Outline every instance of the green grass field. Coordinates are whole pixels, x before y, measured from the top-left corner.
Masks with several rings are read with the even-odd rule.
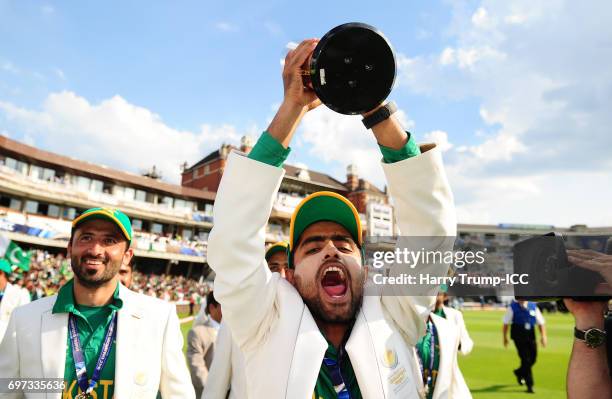
[[[504,311],[464,311],[464,317],[469,333],[475,343],[472,353],[467,356],[459,356],[460,367],[475,399],[502,399],[509,398],[560,399],[566,397],[565,391],[566,373],[573,340],[572,335],[573,321],[571,316],[567,314],[544,314],[546,321],[548,333],[548,348],[538,348],[538,358],[533,370],[535,383],[535,394],[526,394],[524,385],[519,387],[511,371],[519,366],[519,359],[512,341],[506,349],[502,343],[501,322]],[[185,340],[193,322],[181,323],[181,329]]]
[[[533,371],[535,384],[534,389],[537,394],[525,394],[525,387],[518,385],[512,371],[519,366],[519,358],[511,340],[507,349],[502,346],[502,311],[464,311],[464,317],[469,333],[475,344],[472,353],[467,356],[459,356],[460,367],[475,399],[493,399],[520,398],[524,397],[554,399],[566,397],[565,388],[567,367],[573,340],[572,336],[573,320],[570,314],[544,314],[548,333],[548,346],[544,348],[538,347],[538,356]]]

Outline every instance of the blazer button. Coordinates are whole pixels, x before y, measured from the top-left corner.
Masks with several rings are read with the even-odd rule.
[[[138,372],[140,373],[136,373],[134,377],[134,382],[138,385],[142,386],[146,384],[147,380],[147,376],[146,373],[142,372]]]

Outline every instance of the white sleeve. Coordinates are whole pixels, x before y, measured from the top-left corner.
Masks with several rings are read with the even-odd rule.
[[[237,344],[242,347],[247,344],[255,345],[268,330],[278,315],[274,302],[276,297],[279,275],[274,276],[268,269],[265,259],[265,240],[266,228],[275,198],[284,174],[284,169],[273,166],[230,152],[214,205],[214,226],[209,236],[208,253],[208,263],[216,274],[214,285],[215,296],[222,305],[224,319],[227,323]]]
[[[195,393],[182,349],[183,347],[183,339],[177,315],[174,306],[167,305],[168,317],[165,329],[162,352],[160,386],[160,392],[163,399],[183,398],[190,399],[195,399]]]
[[[401,232],[398,243],[400,247],[418,251],[422,245],[429,246],[428,250],[445,251],[451,250],[456,232],[456,217],[453,196],[444,169],[440,152],[436,147],[423,147],[423,154],[390,164],[382,164],[389,186],[389,191],[395,205],[396,219]],[[398,287],[402,292],[399,296],[383,292],[381,300],[388,313],[401,330],[409,345],[415,345],[419,337],[425,333],[425,322],[435,302],[438,286],[434,285],[425,292],[410,296],[405,287]],[[409,273],[417,276],[421,274],[446,275],[448,265],[430,264],[419,264],[410,269],[403,265],[391,265],[390,275]],[[412,248],[413,243],[409,237],[427,237],[427,240],[420,239],[417,245],[418,249]],[[399,242],[407,238],[405,246]],[[443,266],[444,270],[439,269]]]
[[[11,315],[9,321],[4,337],[0,337],[0,376],[3,378],[16,377],[20,377],[18,339],[16,331],[17,331],[17,322],[16,317],[18,312],[14,311]],[[0,393],[0,398],[6,399],[21,398],[25,397],[23,393],[17,394]]]
[[[19,307],[20,306],[27,304],[31,302],[31,297],[29,291],[26,289],[24,288],[20,291],[22,291],[20,301]]]
[[[505,314],[503,318],[503,324],[509,325],[507,324],[512,324],[513,316],[513,312],[511,306],[508,306]]]
[[[462,355],[467,355],[472,351],[474,344],[468,332],[461,312],[456,310],[457,318],[457,322],[460,334],[460,341],[461,351]]]
[[[207,382],[204,387],[202,399],[226,399],[230,386],[232,371],[232,338],[231,333],[226,323],[222,321],[215,343],[214,355],[212,363],[209,370]]]
[[[536,315],[535,313],[536,320],[536,324],[539,325],[543,325],[545,324],[545,320],[539,308],[536,305]]]

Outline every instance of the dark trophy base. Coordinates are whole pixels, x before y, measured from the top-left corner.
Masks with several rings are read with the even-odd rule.
[[[327,33],[319,42],[313,52],[309,67],[309,82],[320,100],[329,108],[339,113],[350,115],[361,114],[373,109],[384,101],[392,90],[396,74],[396,67],[395,56],[390,44],[381,32],[369,25],[362,23],[348,23],[336,27]]]

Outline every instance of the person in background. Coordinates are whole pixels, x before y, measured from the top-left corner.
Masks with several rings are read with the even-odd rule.
[[[204,389],[202,399],[239,399],[247,397],[246,388],[246,378],[244,370],[244,358],[238,346],[232,338],[231,331],[226,323],[222,321],[215,345],[215,355],[209,372],[208,381]],[[287,248],[289,243],[281,241],[271,245],[267,248],[265,256],[270,271],[279,273],[284,278],[288,263]]]
[[[537,345],[535,333],[535,326],[537,325],[540,331],[540,340],[542,347],[546,347],[547,343],[547,336],[546,332],[545,321],[539,309],[534,302],[522,301],[513,301],[508,308],[503,320],[503,341],[504,347],[508,347],[508,326],[510,326],[510,337],[514,342],[521,361],[520,367],[513,371],[519,385],[526,384],[528,393],[534,393],[533,387],[534,383],[532,372],[532,368],[536,361],[537,353]]]
[[[212,291],[207,294],[205,311],[208,317],[201,322],[195,324],[189,332],[187,340],[187,361],[191,375],[191,379],[196,393],[196,397],[200,398],[207,381],[209,370],[213,360],[215,351],[215,345],[222,318],[222,313],[221,306],[217,301]]]
[[[458,348],[462,355],[467,355],[472,351],[474,344],[473,340],[470,337],[465,324],[462,312],[451,307],[445,306],[448,300],[447,287],[442,285],[440,292],[437,297],[434,313],[439,316],[448,320],[459,332],[460,339]]]
[[[8,282],[8,276],[12,271],[11,266],[8,261],[4,259],[0,259],[0,342],[1,342],[8,325],[10,317],[15,308],[30,302],[29,295],[23,291],[21,287]]]
[[[440,289],[440,293],[437,295],[435,307],[426,324],[426,334],[418,340],[415,350],[418,368],[421,372],[422,381],[419,385],[419,389],[426,399],[472,399],[471,393],[459,368],[457,357],[458,349],[463,345],[467,353],[472,350],[473,343],[467,334],[461,313],[453,309],[444,307],[444,302],[447,298],[447,287],[443,285]],[[460,322],[457,322],[457,317],[453,312],[459,313]]]
[[[134,263],[133,257],[131,261],[126,263],[122,263],[119,270],[119,279],[120,281],[126,288],[131,289],[133,276],[133,261]]]

